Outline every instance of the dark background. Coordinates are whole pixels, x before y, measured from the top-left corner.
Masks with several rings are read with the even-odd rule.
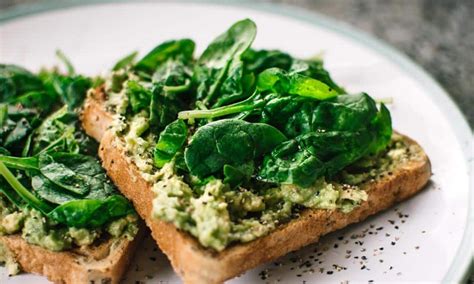
[[[403,52],[420,65],[439,82],[458,104],[469,122],[470,126],[474,128],[474,0],[266,0],[269,2],[289,4],[318,12],[342,21],[361,29],[390,44]],[[6,11],[20,5],[35,3],[36,5],[48,0],[0,0],[0,10]]]

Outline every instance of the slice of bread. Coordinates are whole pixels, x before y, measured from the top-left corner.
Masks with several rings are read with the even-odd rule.
[[[152,185],[142,178],[136,166],[126,157],[122,141],[111,131],[107,131],[113,116],[106,112],[103,106],[104,94],[99,90],[86,101],[82,117],[83,125],[87,133],[101,142],[99,155],[108,174],[124,195],[132,201],[137,211],[151,230],[153,237],[164,253],[168,256],[175,271],[183,278],[186,283],[221,283],[263,263],[273,260],[290,252],[317,241],[321,236],[342,228],[352,223],[360,222],[369,216],[388,208],[394,204],[407,198],[420,191],[430,178],[431,170],[429,159],[418,144],[410,138],[403,136],[403,140],[417,153],[416,158],[409,159],[397,165],[393,170],[382,177],[362,185],[363,189],[368,193],[368,200],[362,203],[349,213],[343,213],[338,210],[308,209],[304,210],[299,217],[283,225],[268,235],[248,243],[232,245],[221,252],[217,252],[206,249],[200,245],[196,239],[187,233],[178,229],[172,224],[153,219],[151,215],[154,195],[151,189]]]
[[[145,228],[140,221],[139,231],[134,239],[130,241],[125,237],[114,239],[111,238],[103,240],[96,244],[89,246],[77,248],[73,250],[58,252],[51,251],[35,245],[30,244],[19,235],[20,234],[0,236],[0,246],[3,246],[3,252],[8,254],[2,258],[10,258],[19,265],[22,271],[44,275],[50,280],[56,283],[92,284],[103,283],[119,283],[122,278],[135,251],[137,246],[144,234]],[[105,121],[106,116],[101,116],[99,122],[103,122],[108,124],[113,120]],[[96,132],[93,138],[97,139]]]
[[[92,284],[97,283],[119,283],[132,257],[136,247],[143,235],[144,228],[140,228],[139,232],[132,241],[124,237],[116,239],[103,240],[98,244],[74,249],[69,251],[55,252],[28,243],[19,235],[0,236],[0,244],[3,245],[8,257],[12,257],[15,262],[18,263],[22,271],[44,275],[50,280],[56,283]]]

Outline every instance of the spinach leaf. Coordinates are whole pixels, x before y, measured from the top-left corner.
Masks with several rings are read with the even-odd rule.
[[[275,128],[267,124],[251,123],[239,120],[220,120],[208,124],[199,128],[193,136],[191,141],[185,150],[185,159],[187,167],[192,174],[202,179],[214,174],[222,172],[224,166],[229,165],[235,167],[253,160],[272,150],[278,144],[286,140],[285,136]]]
[[[69,191],[65,190],[60,186],[56,184],[49,179],[45,176],[39,173],[40,174],[34,174],[31,179],[31,186],[34,190],[35,194],[37,194],[42,199],[54,204],[61,204],[82,198],[82,196],[74,194],[74,192]]]
[[[378,135],[378,139],[373,141],[370,147],[369,152],[373,153],[377,153],[381,151],[386,148],[389,144],[393,133],[391,117],[390,112],[384,104],[381,104],[379,113],[378,111],[376,117],[372,123],[371,127],[373,130]]]
[[[75,193],[83,194],[85,198],[94,199],[102,199],[114,193],[114,187],[112,186],[98,160],[91,156],[69,153],[56,152],[54,153],[41,155],[39,159],[39,165],[41,172],[52,181],[63,188],[61,177],[54,175],[54,169],[50,171],[44,168],[56,164],[63,165],[60,166],[71,170],[76,175],[70,181],[66,180],[66,186],[76,186],[72,181],[77,180],[83,180],[84,184],[80,185],[81,191]],[[51,179],[48,175],[52,176]]]
[[[344,89],[335,83],[330,76],[329,72],[325,69],[323,65],[323,61],[319,59],[314,59],[306,60],[294,59],[289,70],[289,73],[295,74],[295,73],[310,77],[314,79],[318,80],[324,83],[337,92],[337,93],[342,94],[347,93]]]
[[[13,174],[5,165],[1,160],[0,163],[0,173],[6,181],[22,199],[30,205],[41,212],[46,214],[54,208],[50,204],[40,199],[34,194],[27,189],[25,187]]]
[[[242,86],[243,68],[243,63],[241,59],[242,54],[251,46],[256,34],[256,27],[253,21],[247,19],[238,22],[231,26],[227,31],[216,38],[206,49],[200,57],[194,70],[194,80],[197,85],[197,98],[203,101],[205,105],[212,106],[217,99],[227,97],[226,102],[230,102],[240,98],[244,95]],[[222,100],[219,105],[223,104]]]
[[[314,181],[325,173],[325,170],[323,162],[305,148],[301,148],[297,140],[289,140],[276,147],[270,154],[265,156],[262,166],[258,174],[258,179],[262,181],[285,184],[295,184],[304,187],[310,186]]]
[[[43,84],[41,80],[36,76],[27,70],[21,67],[16,65],[0,64],[0,102],[4,102],[10,99],[12,99],[31,91],[39,91],[43,89]]]
[[[0,177],[0,199],[2,194],[7,197],[8,200],[18,208],[24,208],[26,204],[23,200],[9,185],[4,179],[3,177]]]
[[[180,109],[181,104],[178,100],[168,96],[164,90],[164,88],[161,84],[157,84],[152,88],[152,93],[151,100],[149,108],[150,118],[150,127],[155,131],[159,131],[163,129],[167,125],[176,119],[176,117]]]
[[[224,182],[228,184],[232,187],[239,186],[241,183],[249,181],[253,174],[255,169],[254,161],[249,161],[240,165],[233,166],[228,164],[224,165],[223,170]]]
[[[183,147],[185,143],[187,138],[188,130],[186,124],[181,120],[176,120],[165,127],[165,128],[160,134],[159,139],[155,147],[154,152],[154,164],[159,168],[163,167],[166,163],[172,160],[176,155]]]
[[[78,174],[73,170],[63,163],[59,163],[55,161],[53,157],[47,154],[43,154],[39,156],[39,169],[42,175],[43,175],[55,184],[60,187],[64,189],[80,195],[84,195],[89,192],[90,188],[85,179],[82,175]]]
[[[156,69],[152,77],[152,82],[160,84],[164,86],[164,90],[168,93],[179,93],[184,92],[190,89],[191,85],[192,70],[189,64],[189,59],[184,58],[184,56],[177,56],[176,58],[172,58],[168,60]]]
[[[29,137],[33,131],[39,124],[39,113],[33,109],[24,108],[20,106],[11,106],[6,104],[1,106],[2,126],[0,129],[0,144],[14,154],[20,154]]]
[[[67,224],[68,226],[81,228],[84,227],[99,227],[112,219],[134,213],[133,208],[126,198],[120,195],[113,195],[103,200],[91,199],[75,200],[65,203],[57,207],[48,214],[53,219],[63,224]]]
[[[66,107],[63,107],[45,119],[40,126],[36,129],[34,137],[32,139],[32,154],[36,155],[43,152],[50,152],[52,151],[78,153],[96,155],[97,143],[89,137],[79,130],[79,121],[77,113],[69,111]]]
[[[195,46],[194,42],[189,39],[183,39],[179,40],[174,40],[165,42],[157,46],[140,60],[135,64],[134,69],[140,72],[147,74],[152,74],[156,69],[158,67],[169,59],[178,56],[183,56],[186,60],[191,61]]]
[[[122,58],[118,61],[116,63],[113,67],[112,70],[115,71],[126,68],[126,67],[131,66],[132,66],[134,62],[136,57],[137,57],[138,53],[139,52],[135,51],[131,53]]]
[[[21,143],[31,132],[33,128],[30,124],[28,120],[25,118],[21,118],[15,125],[13,129],[11,131],[5,138],[4,142],[4,146],[8,148],[15,148],[16,145],[21,145]]]
[[[48,157],[56,163],[68,166],[68,170],[73,170],[76,175],[86,182],[90,192],[85,196],[80,197],[73,192],[67,192],[64,181],[69,181],[69,179],[60,179],[45,168],[51,165],[48,160],[46,166],[41,164],[42,157],[38,158],[41,162],[33,163],[34,157],[28,158],[0,157],[0,173],[13,190],[6,187],[0,182],[1,191],[5,193],[18,204],[20,198],[36,209],[60,223],[68,226],[81,227],[92,227],[99,226],[114,218],[129,214],[134,211],[129,202],[123,197],[115,194],[115,190],[108,180],[97,160],[89,156],[65,153],[55,153]],[[29,191],[12,173],[5,165],[4,162],[11,167],[19,169],[26,169],[35,173],[32,179],[32,184],[35,194]],[[54,207],[51,203],[61,205]]]
[[[249,49],[242,55],[242,59],[244,62],[246,71],[250,73],[251,72],[257,75],[266,69],[272,68],[276,67],[285,70],[289,70],[292,64],[293,60],[291,56],[286,53],[282,52],[278,50],[257,50]]]
[[[150,105],[152,94],[150,90],[137,81],[129,80],[126,86],[126,95],[128,96],[131,108],[133,114],[137,113],[144,109],[148,108]]]
[[[289,94],[312,98],[319,100],[324,100],[338,95],[338,93],[326,84],[316,79],[295,73],[290,73],[278,68],[271,68],[264,71],[258,76],[257,85],[257,90],[261,92],[267,92],[265,91],[281,94]]]
[[[292,183],[305,187],[309,186],[318,178],[322,176],[333,176],[344,168],[370,153],[376,153],[386,147],[390,140],[392,132],[390,114],[383,104],[378,111],[372,98],[363,94],[341,96],[321,102],[314,110],[312,129],[304,131],[293,139],[275,148],[270,154],[265,156],[262,168],[259,173],[259,178],[267,182],[286,183]]]
[[[86,96],[87,92],[92,85],[92,82],[90,78],[84,77],[79,75],[77,76],[60,76],[58,75],[55,79],[53,85],[56,91],[61,98],[64,104],[66,104],[69,110],[73,110],[81,106]]]
[[[277,128],[284,133],[287,137],[292,138],[304,133],[312,132],[315,128],[315,124],[314,113],[320,102],[309,98],[289,95],[284,96],[274,95],[271,94],[266,97],[266,102],[259,113],[258,121],[260,122],[269,124]]]
[[[51,93],[44,91],[31,91],[7,101],[11,105],[20,105],[25,108],[29,108],[37,110],[41,116],[45,115],[49,113],[58,106],[59,97],[56,92]]]
[[[306,118],[312,115],[312,111],[319,101],[329,99],[339,95],[336,92],[322,82],[303,75],[295,74],[291,74],[281,69],[274,68],[264,70],[258,77],[256,92],[248,98],[242,101],[232,104],[208,110],[199,110],[183,111],[178,114],[178,118],[182,119],[203,118],[214,118],[236,114],[255,112],[261,117],[263,122],[272,124],[268,118],[270,114],[278,120],[287,120],[290,115],[298,115],[301,107],[305,106],[308,110],[305,111]],[[286,111],[286,114],[276,113],[272,110],[292,109],[291,114]],[[265,118],[263,112],[268,112]],[[270,103],[269,108],[265,107]],[[294,133],[289,136],[295,136]]]
[[[59,60],[62,61],[62,62],[66,68],[67,72],[67,75],[71,76],[75,75],[75,69],[72,63],[71,62],[64,53],[60,50],[56,50],[56,55]]]
[[[367,127],[367,126],[377,114],[377,109],[375,101],[366,94],[361,92],[360,94],[346,95],[338,96],[329,100],[324,101],[320,103],[314,113],[314,119],[318,129],[333,130],[345,130],[352,131]]]

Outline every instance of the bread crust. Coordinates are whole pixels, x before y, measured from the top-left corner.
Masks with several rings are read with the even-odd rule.
[[[168,256],[175,271],[183,278],[186,283],[221,283],[263,263],[268,262],[302,247],[318,241],[321,236],[342,228],[350,224],[359,222],[413,195],[422,189],[431,176],[431,166],[428,158],[419,145],[408,137],[403,136],[405,142],[416,148],[419,153],[417,158],[401,164],[393,170],[392,174],[365,184],[361,186],[368,194],[368,200],[362,203],[349,213],[343,213],[338,210],[310,209],[304,210],[299,217],[283,225],[268,235],[257,239],[249,243],[233,245],[221,252],[216,252],[202,247],[195,238],[185,232],[178,229],[172,224],[153,219],[151,215],[153,198],[152,185],[142,178],[138,169],[126,156],[120,139],[111,131],[107,131],[107,126],[100,125],[101,129],[87,129],[92,124],[88,122],[96,117],[109,116],[101,106],[101,102],[90,97],[83,115],[85,129],[87,133],[96,133],[101,142],[99,155],[108,174],[123,194],[132,201],[137,211],[151,230],[152,235],[163,252]]]
[[[112,123],[113,121],[113,116],[105,110],[103,102],[104,103],[106,96],[103,85],[92,91],[89,95],[84,104],[83,109],[81,113],[80,118],[83,128],[87,135],[92,137],[100,143],[102,136]]]
[[[82,283],[86,284],[101,283],[119,283],[132,257],[138,243],[143,236],[144,228],[140,228],[139,232],[132,241],[124,237],[117,239],[108,239],[96,245],[89,246],[68,251],[57,252],[51,251],[41,247],[27,243],[19,234],[14,235],[0,236],[0,241],[8,250],[10,254],[25,272],[40,274],[45,276],[51,281],[58,283]]]

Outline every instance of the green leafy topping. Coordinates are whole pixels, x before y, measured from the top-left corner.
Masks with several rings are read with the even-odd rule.
[[[238,120],[220,120],[201,127],[193,136],[188,146],[185,151],[185,158],[186,164],[192,174],[200,178],[204,178],[212,174],[220,173],[225,165],[236,167],[253,160],[268,152],[280,143],[286,140],[285,136],[275,128],[266,124],[254,123],[250,123]]]
[[[20,209],[30,207],[39,211],[48,219],[67,227],[88,228],[101,226],[118,218],[133,213],[133,208],[127,200],[119,195],[108,179],[98,160],[95,156],[97,152],[97,143],[91,140],[80,128],[77,110],[82,104],[88,90],[92,85],[92,79],[76,74],[72,65],[62,52],[58,51],[57,55],[66,65],[67,75],[60,73],[57,69],[43,70],[38,74],[34,74],[20,67],[13,65],[0,65],[0,193],[8,198],[10,202]]]
[[[181,120],[176,120],[165,127],[165,129],[161,132],[157,143],[154,150],[154,165],[160,168],[164,166],[167,162],[171,161],[183,147],[186,141],[188,133],[188,129],[185,123]]]
[[[140,60],[135,64],[134,68],[139,71],[150,74],[150,73],[154,72],[159,65],[165,63],[168,59],[173,58],[180,55],[187,59],[192,58],[195,46],[194,41],[187,39],[183,39],[181,40],[176,40],[168,41],[157,46]]]
[[[197,98],[203,101],[205,105],[210,106],[215,105],[217,106],[243,98],[244,96],[242,83],[244,74],[244,64],[241,58],[243,54],[251,45],[256,35],[256,28],[255,23],[247,19],[238,22],[231,26],[228,31],[217,37],[205,50],[198,60],[194,72],[194,79],[197,84]]]

